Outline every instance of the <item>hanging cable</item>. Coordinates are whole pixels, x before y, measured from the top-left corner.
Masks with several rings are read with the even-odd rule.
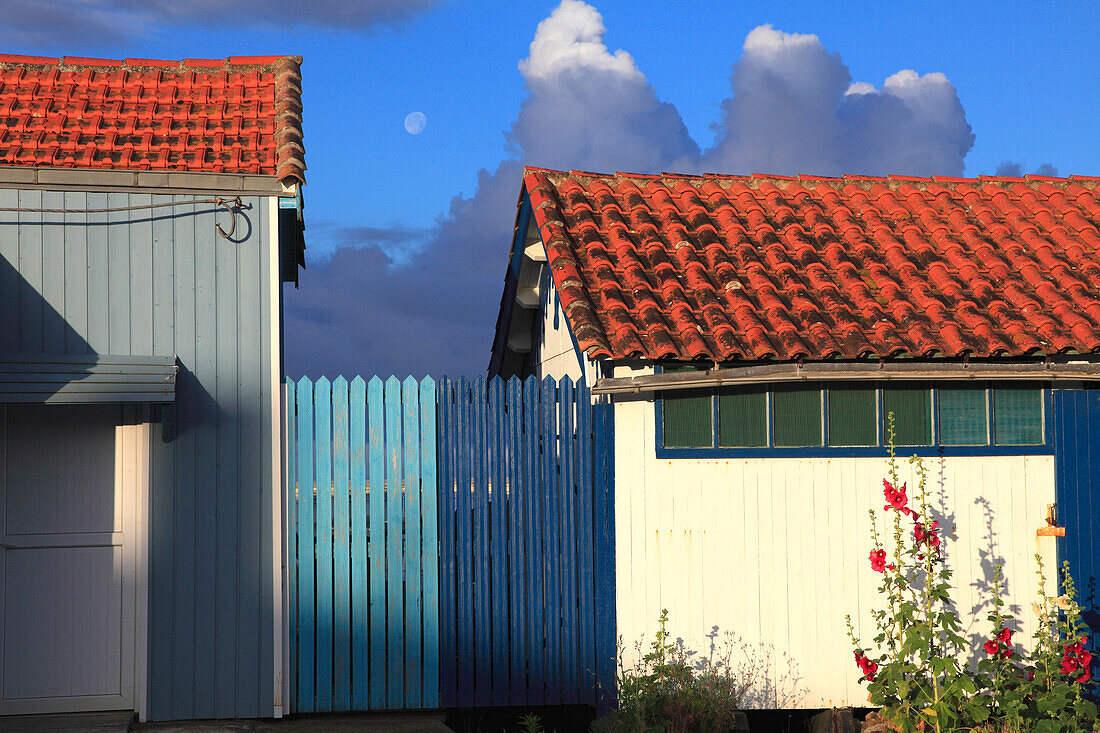
[[[227,233],[219,223],[215,227],[220,236],[229,239],[234,235],[236,223],[236,213],[244,204],[239,196],[231,198],[218,197],[213,199],[189,200],[133,205],[129,206],[89,209],[66,209],[11,207],[0,207],[0,212],[54,214],[87,214],[110,213],[192,205],[212,205],[224,208],[231,216],[231,225]]]

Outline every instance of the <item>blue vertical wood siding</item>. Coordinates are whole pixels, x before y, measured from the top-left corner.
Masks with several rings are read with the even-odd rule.
[[[1100,641],[1100,542],[1097,538],[1096,523],[1100,519],[1100,389],[1052,390],[1053,421],[1056,470],[1056,502],[1058,523],[1066,528],[1066,536],[1058,540],[1059,562],[1067,561],[1078,592],[1077,600],[1083,608],[1083,618],[1091,630],[1094,644]],[[1063,575],[1060,568],[1057,577],[1062,580]]]
[[[172,442],[152,441],[149,552],[148,716],[151,720],[270,716],[273,709],[274,606],[282,601],[273,595],[272,487],[280,483],[272,474],[273,414],[281,395],[272,392],[271,346],[281,337],[271,326],[271,289],[281,285],[267,279],[279,238],[271,226],[274,198],[244,197],[234,242],[215,235],[216,208],[197,204],[143,211],[84,213],[88,209],[195,200],[206,196],[1,189],[0,208],[65,208],[69,213],[4,213],[0,226],[0,353],[178,356],[180,368],[174,406],[175,436]]]

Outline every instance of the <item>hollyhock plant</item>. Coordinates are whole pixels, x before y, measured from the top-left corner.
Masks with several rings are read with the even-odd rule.
[[[870,705],[879,706],[891,731],[1037,731],[1044,733],[1097,730],[1097,708],[1082,691],[1092,680],[1092,660],[1067,566],[1063,578],[1064,594],[1059,600],[1046,596],[1041,557],[1036,554],[1040,583],[1039,625],[1033,652],[1017,646],[1012,640],[1018,624],[1004,612],[1002,567],[996,565],[992,585],[991,631],[987,639],[970,640],[961,634],[962,625],[952,593],[953,585],[945,538],[926,489],[928,473],[919,457],[910,458],[917,478],[910,498],[907,483],[900,483],[893,445],[893,414],[888,416],[890,446],[887,477],[883,482],[888,541],[879,532],[880,517],[871,510],[871,570],[882,575],[879,589],[882,605],[871,611],[877,631],[873,641],[878,651],[863,646],[848,616],[848,633],[855,649],[855,661],[868,688]]]

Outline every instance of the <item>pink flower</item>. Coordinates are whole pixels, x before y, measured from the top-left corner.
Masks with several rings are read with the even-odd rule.
[[[884,572],[886,568],[886,552],[882,549],[874,549],[869,553],[869,557],[872,569],[878,572]]]

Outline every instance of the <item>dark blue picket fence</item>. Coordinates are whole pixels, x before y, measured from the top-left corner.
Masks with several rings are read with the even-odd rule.
[[[431,380],[374,379],[288,382],[288,589],[290,597],[291,661],[290,698],[293,711],[416,709],[526,705],[585,704],[606,708],[613,701],[615,662],[612,418],[609,405],[593,405],[587,388],[566,380]]]

